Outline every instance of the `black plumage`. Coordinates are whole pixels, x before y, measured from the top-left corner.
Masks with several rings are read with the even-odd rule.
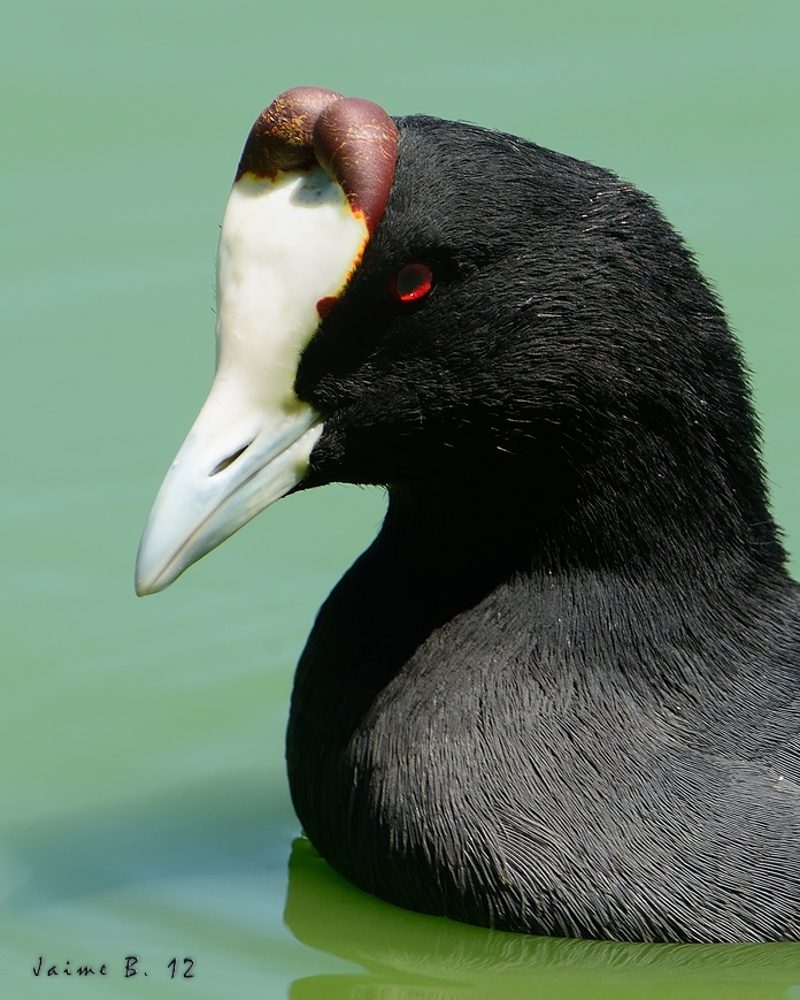
[[[380,535],[342,579],[322,608],[298,667],[287,740],[291,792],[303,827],[324,858],[360,886],[402,906],[487,926],[537,933],[632,940],[729,941],[800,938],[798,684],[800,603],[768,505],[755,420],[739,351],[717,301],[686,248],[649,197],[607,171],[499,133],[416,115],[399,120],[398,162],[386,210],[348,286],[302,355],[294,390],[326,418],[303,488],[333,481],[387,484],[390,504]],[[404,264],[420,261],[432,268],[434,290],[419,302],[399,303],[388,293],[392,277]]]

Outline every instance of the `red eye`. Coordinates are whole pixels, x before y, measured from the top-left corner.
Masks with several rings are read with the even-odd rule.
[[[390,291],[395,299],[404,303],[417,301],[425,297],[431,291],[433,284],[433,273],[427,265],[420,263],[411,263],[402,267],[390,280]]]

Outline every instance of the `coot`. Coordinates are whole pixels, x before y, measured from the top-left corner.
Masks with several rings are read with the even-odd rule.
[[[490,927],[540,934],[650,941],[734,941],[800,938],[798,685],[800,603],[768,505],[756,426],[740,355],[721,308],[685,246],[649,197],[608,171],[505,134],[425,116],[392,119],[375,104],[315,88],[297,88],[278,97],[259,117],[248,138],[224,218],[218,261],[218,367],[211,394],[165,480],[142,539],[137,568],[137,592],[156,592],[280,495],[334,481],[388,486],[388,511],[379,535],[324,602],[297,670],[287,740],[289,779],[298,817],[319,853],[354,883],[398,905]]]

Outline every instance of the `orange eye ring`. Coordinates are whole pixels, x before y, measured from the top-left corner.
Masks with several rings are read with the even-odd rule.
[[[399,302],[406,303],[418,301],[429,294],[433,286],[433,271],[424,263],[411,263],[403,266],[390,280],[390,290],[393,297]]]

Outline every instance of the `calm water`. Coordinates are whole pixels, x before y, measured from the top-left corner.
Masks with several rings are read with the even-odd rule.
[[[381,493],[332,488],[279,504],[158,598],[138,602],[132,594],[132,567],[138,536],[157,485],[207,389],[213,362],[213,265],[218,222],[242,142],[253,117],[280,89],[312,82],[375,99],[397,114],[420,110],[501,127],[615,168],[656,195],[694,248],[725,301],[747,352],[763,422],[775,510],[796,552],[800,537],[796,378],[800,349],[797,289],[796,3],[565,3],[547,16],[498,0],[481,12],[411,0],[390,9],[352,2],[289,4],[74,0],[5,0],[2,13],[3,135],[3,586],[3,983],[15,998],[148,996],[337,998],[604,997],[798,999],[800,958],[796,946],[670,947],[565,942],[491,933],[397,910],[358,892],[331,873],[299,835],[286,790],[281,745],[293,667],[319,601],[381,521]],[[109,964],[108,978],[37,980],[30,970],[41,954],[45,963]],[[192,983],[170,981],[171,958],[195,961]],[[127,955],[138,956],[137,977],[122,978]]]

